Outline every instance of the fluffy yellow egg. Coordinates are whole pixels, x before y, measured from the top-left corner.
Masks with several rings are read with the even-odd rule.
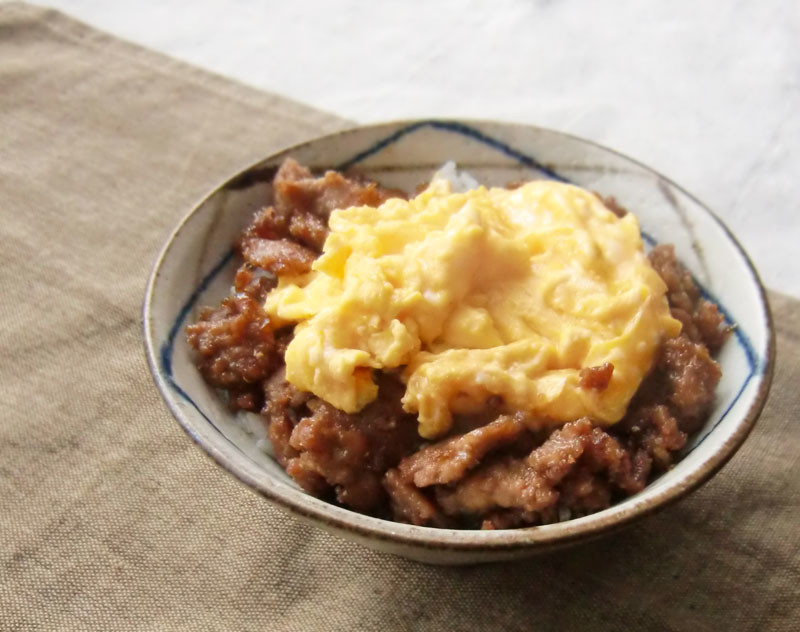
[[[298,324],[286,352],[287,379],[301,390],[310,391],[345,412],[357,412],[377,396],[372,370],[400,368],[407,386],[402,406],[419,417],[419,434],[430,439],[448,431],[454,414],[480,411],[490,397],[499,396],[507,409],[527,411],[545,427],[587,416],[606,425],[619,421],[651,365],[662,339],[679,334],[681,324],[671,317],[665,296],[666,286],[644,256],[638,223],[632,214],[617,218],[594,194],[574,186],[551,181],[534,181],[514,190],[481,187],[464,193],[453,193],[447,181],[435,179],[426,190],[411,200],[390,199],[378,207],[353,207],[332,212],[329,222],[330,232],[322,253],[306,276],[283,278],[266,299],[267,314],[281,322]],[[580,383],[580,369],[608,364],[615,367],[605,389],[584,388]]]

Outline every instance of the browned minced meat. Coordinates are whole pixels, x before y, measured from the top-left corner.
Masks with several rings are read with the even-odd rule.
[[[401,458],[415,450],[420,443],[416,418],[403,411],[400,402],[404,389],[396,377],[384,373],[380,380],[379,389],[381,396],[357,414],[347,414],[317,398],[311,398],[306,404],[311,414],[301,419],[291,433],[289,444],[299,455],[289,459],[286,465],[287,472],[309,491],[321,495],[332,489],[340,503],[364,511],[378,511],[386,499],[382,481],[386,471],[397,464]]]
[[[730,329],[724,325],[724,318],[715,304],[701,297],[700,293],[688,270],[677,261],[673,245],[658,245],[648,255],[651,264],[666,283],[668,290],[668,298],[673,316],[684,325],[683,333],[693,342],[705,344],[712,353],[718,350],[730,335]]]
[[[639,447],[634,453],[634,459],[645,479],[649,473],[651,466],[655,466],[657,470],[667,470],[672,463],[673,453],[683,448],[687,439],[687,430],[681,430],[675,417],[668,406],[663,404],[633,406],[631,410],[615,429],[620,436],[627,436],[629,444]]]
[[[681,336],[665,341],[657,366],[662,373],[668,386],[669,397],[668,401],[676,414],[693,429],[695,424],[703,420],[713,399],[714,392],[721,376],[721,369],[711,357],[706,346],[701,343],[695,343],[682,334]]]
[[[238,248],[244,259],[253,265],[278,275],[283,274],[300,274],[309,270],[312,262],[321,250],[328,233],[327,222],[330,213],[335,209],[362,205],[375,206],[400,193],[379,187],[374,183],[354,177],[346,177],[336,171],[328,171],[321,177],[314,177],[310,170],[291,159],[286,159],[278,170],[273,181],[273,204],[262,209],[255,217],[238,242]]]
[[[276,281],[275,277],[265,275],[248,263],[244,263],[237,271],[234,280],[234,288],[236,293],[243,294],[251,298],[258,303],[262,303],[269,291],[276,286]]]
[[[403,411],[400,402],[404,388],[395,374],[378,372],[379,397],[358,414],[347,414],[308,393],[303,393],[286,381],[283,355],[292,335],[292,328],[275,330],[260,306],[280,275],[308,271],[326,239],[328,214],[336,208],[355,205],[377,205],[396,194],[361,179],[329,171],[319,178],[293,160],[286,160],[274,178],[272,203],[257,213],[236,244],[244,260],[234,279],[234,294],[215,309],[206,309],[186,332],[201,373],[211,385],[226,391],[233,407],[262,411],[277,462],[308,492],[360,511],[417,525],[493,529],[514,528],[553,522],[598,511],[644,487],[654,474],[666,470],[707,416],[721,372],[709,353],[718,350],[730,333],[717,307],[702,296],[670,246],[657,246],[648,257],[665,282],[672,315],[683,323],[682,335],[664,342],[649,376],[644,380],[622,421],[605,428],[584,417],[551,431],[542,429],[548,422],[517,413],[505,413],[502,400],[494,397],[482,414],[456,417],[451,435],[433,443],[419,438],[416,418]],[[582,369],[579,382],[583,388],[602,390],[608,387],[614,368],[610,363]],[[628,212],[612,198],[601,198],[620,217]]]
[[[482,516],[500,509],[513,509],[533,514],[556,503],[558,495],[554,488],[573,467],[583,452],[583,438],[593,429],[590,420],[583,419],[565,425],[552,433],[548,439],[527,457],[500,456],[484,464],[453,485],[437,489],[437,499],[445,514]]]
[[[204,378],[213,386],[228,390],[230,404],[234,409],[258,410],[261,405],[261,391],[260,382],[272,374],[282,361],[275,352],[275,340],[272,328],[259,303],[246,294],[238,294],[224,300],[217,309],[204,309],[195,323],[187,327],[187,340],[197,350],[196,363]]]
[[[610,506],[613,492],[611,483],[600,474],[593,472],[587,465],[579,464],[564,478],[558,487],[559,493],[559,518],[562,511],[565,517],[574,518],[599,511]],[[541,522],[551,522],[558,518],[555,516],[544,514]]]
[[[524,417],[518,413],[513,416],[505,415],[498,417],[495,421],[466,433],[445,439],[437,443],[427,445],[403,460],[398,469],[402,477],[420,488],[435,485],[449,484],[462,478],[467,471],[477,466],[485,455],[491,451],[516,441],[525,430]]]
[[[316,257],[316,253],[288,239],[274,239],[248,238],[241,243],[241,254],[250,265],[266,270],[276,275],[286,274],[291,275],[303,274],[311,269],[311,265]]]
[[[327,224],[323,220],[316,216],[309,213],[298,213],[291,216],[288,226],[289,235],[305,246],[309,247],[315,252],[321,252],[325,240],[328,234]]]
[[[264,404],[262,412],[268,422],[268,434],[276,459],[285,468],[291,458],[297,457],[298,453],[290,444],[290,440],[293,429],[301,417],[309,412],[305,405],[312,395],[300,391],[286,380],[285,367],[282,366],[263,382]]]
[[[614,364],[607,362],[598,366],[586,367],[579,372],[579,384],[583,389],[605,390],[609,384],[613,374]]]
[[[378,206],[391,197],[397,197],[401,195],[399,191],[382,188],[375,183],[364,179],[356,175],[348,177],[338,172],[329,170],[321,177],[314,177],[310,170],[290,158],[282,164],[273,183],[276,207],[281,210],[288,210],[293,213],[306,212],[326,220],[331,211],[352,206]]]
[[[438,490],[437,499],[444,512],[451,515],[465,514],[479,517],[492,514],[500,510],[514,510],[524,513],[530,521],[534,515],[558,505],[560,495],[559,484],[569,476],[582,470],[583,488],[594,481],[603,487],[603,497],[607,497],[605,490],[610,486],[628,494],[641,491],[647,480],[632,462],[631,455],[618,440],[592,424],[588,418],[566,424],[552,433],[548,439],[524,458],[502,457],[481,467],[455,484]],[[579,496],[592,495],[592,490],[586,489]]]
[[[392,514],[394,520],[420,526],[431,526],[442,527],[455,526],[452,521],[442,514],[435,501],[403,476],[397,469],[389,469],[384,476],[384,487],[389,496]]]

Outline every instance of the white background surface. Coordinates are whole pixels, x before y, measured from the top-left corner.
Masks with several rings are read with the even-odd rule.
[[[800,34],[799,0],[680,0],[671,2],[564,0],[437,0],[432,2],[288,0],[279,2],[146,0],[126,3],[95,0],[43,0],[50,5],[99,28],[205,68],[360,122],[421,116],[472,117],[526,122],[577,134],[611,146],[663,172],[709,204],[733,230],[755,262],[766,285],[800,297]]]

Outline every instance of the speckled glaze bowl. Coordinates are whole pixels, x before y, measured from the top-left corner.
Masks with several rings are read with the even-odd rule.
[[[772,377],[774,338],[769,310],[761,283],[748,257],[722,222],[697,200],[668,179],[629,158],[585,140],[541,128],[503,123],[424,120],[361,127],[320,138],[282,151],[243,171],[216,188],[186,216],[169,238],[157,260],[148,285],[144,306],[144,330],[148,360],[157,386],[175,417],[187,432],[219,464],[269,500],[309,522],[370,547],[430,563],[470,563],[520,557],[566,545],[616,530],[686,495],[714,475],[742,444],[762,409]],[[555,178],[612,196],[638,216],[646,245],[672,243],[704,292],[720,305],[735,332],[718,357],[723,373],[715,405],[705,426],[690,442],[681,461],[639,493],[597,514],[549,525],[513,530],[467,531],[411,526],[362,515],[312,497],[300,489],[269,454],[269,447],[257,424],[242,423],[204,382],[193,364],[183,330],[200,306],[215,304],[229,292],[236,263],[231,243],[255,211],[269,200],[275,167],[288,155],[315,169],[354,168],[386,186],[411,190],[449,159],[487,185],[534,178]]]

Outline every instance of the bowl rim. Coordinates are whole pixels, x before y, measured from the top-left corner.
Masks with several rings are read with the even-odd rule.
[[[230,474],[273,503],[307,521],[364,539],[396,543],[426,549],[478,552],[513,551],[535,547],[539,550],[559,548],[580,540],[589,539],[621,529],[678,501],[707,482],[731,459],[752,430],[764,407],[773,377],[775,360],[775,336],[773,320],[765,288],[748,254],[731,231],[714,211],[671,179],[643,163],[603,144],[567,132],[530,124],[484,119],[432,118],[428,119],[402,119],[351,126],[284,147],[236,171],[202,196],[182,218],[171,232],[156,258],[147,282],[142,309],[145,356],[154,382],[169,410],[189,437],[202,448],[207,455]],[[482,128],[488,125],[510,129],[519,128],[561,136],[598,148],[622,158],[650,172],[692,200],[718,224],[744,261],[757,288],[766,334],[766,352],[763,358],[763,367],[755,377],[760,380],[752,401],[730,437],[696,467],[665,486],[649,498],[630,497],[600,512],[558,523],[524,528],[497,530],[460,530],[410,525],[365,515],[318,499],[282,481],[274,481],[275,486],[267,485],[257,474],[258,466],[208,441],[208,430],[196,425],[177,404],[177,394],[163,375],[159,362],[159,352],[152,329],[152,305],[163,263],[184,226],[212,196],[244,173],[275,159],[287,156],[309,145],[366,130],[403,128],[427,123],[454,124]]]

